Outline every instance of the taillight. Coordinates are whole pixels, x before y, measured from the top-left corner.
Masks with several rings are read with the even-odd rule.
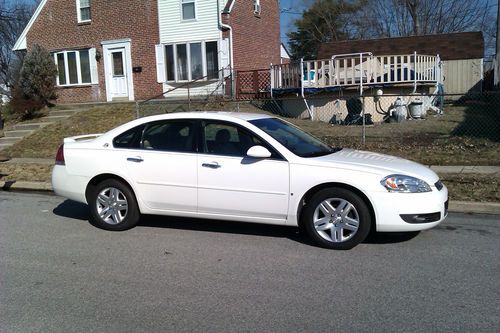
[[[65,165],[64,152],[64,144],[61,144],[59,148],[58,149],[56,156],[55,164],[58,165]]]

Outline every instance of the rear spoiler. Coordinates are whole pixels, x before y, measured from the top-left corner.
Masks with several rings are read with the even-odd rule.
[[[102,133],[98,134],[92,134],[76,136],[65,138],[64,139],[64,143],[68,143],[80,141],[86,141],[94,139],[102,135]]]

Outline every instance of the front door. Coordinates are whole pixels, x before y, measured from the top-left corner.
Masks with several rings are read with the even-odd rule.
[[[110,73],[111,86],[110,88],[111,98],[115,100],[118,99],[128,98],[128,85],[126,69],[126,65],[125,48],[111,49],[109,53],[111,64],[111,69]]]
[[[103,52],[106,87],[106,98],[108,102],[118,100],[134,100],[134,94],[132,68],[131,49],[131,43],[127,40],[121,40],[117,41],[113,41],[103,42]]]
[[[254,159],[246,156],[247,149],[255,145],[266,145],[262,141],[247,130],[233,124],[212,121],[208,121],[203,124],[202,131],[202,153],[198,158],[198,213],[203,214],[209,214],[224,215],[230,217],[260,219],[264,222],[281,224],[286,222],[289,194],[289,163],[276,154],[268,159]]]

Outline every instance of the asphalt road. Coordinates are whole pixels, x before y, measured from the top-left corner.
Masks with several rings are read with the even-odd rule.
[[[89,224],[87,207],[55,196],[0,192],[0,332],[229,332],[244,331],[279,332],[360,332],[429,331],[500,332],[500,216],[451,215],[440,227],[417,234],[379,234],[350,251],[340,252],[314,247],[293,228],[224,222],[154,217],[146,217],[140,226],[125,232],[109,232],[97,229]]]

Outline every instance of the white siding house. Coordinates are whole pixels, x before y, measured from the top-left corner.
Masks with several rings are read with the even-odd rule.
[[[223,90],[221,69],[227,67],[229,63],[229,44],[227,40],[223,40],[219,21],[221,12],[228,0],[219,0],[218,6],[214,0],[158,0],[159,30],[159,36],[160,44],[156,46],[156,57],[158,77],[158,82],[163,83],[164,92],[176,88],[176,90],[169,92],[167,96],[172,97],[180,96],[185,97],[188,93],[187,83],[196,79],[200,80],[189,84],[189,95],[194,96],[199,95],[222,94]]]

